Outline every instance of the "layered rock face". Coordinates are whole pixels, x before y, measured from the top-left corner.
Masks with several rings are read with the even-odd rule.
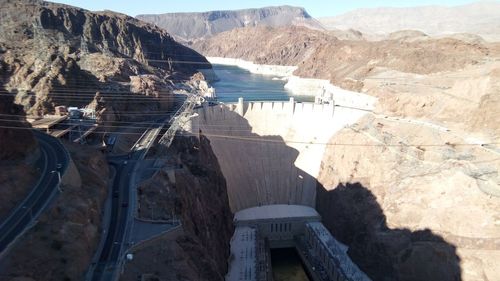
[[[107,105],[121,111],[134,110],[159,110],[160,96],[166,100],[171,94],[172,84],[186,79],[201,68],[211,68],[203,56],[177,43],[163,30],[130,17],[112,12],[93,13],[79,8],[33,0],[29,1],[9,0],[2,2],[2,21],[0,25],[0,59],[3,71],[8,73],[5,83],[8,90],[18,92],[16,102],[22,104],[29,113],[36,114],[51,113],[55,105],[84,106],[93,100],[93,94],[99,90],[104,94],[112,94],[133,98],[137,101],[133,107],[115,96],[115,101],[109,101]],[[144,100],[136,100],[144,94],[143,88],[128,84],[141,79],[160,80],[156,83],[164,83],[156,95]],[[143,75],[149,75],[149,78],[130,78]]]
[[[216,35],[219,33],[237,28],[252,26],[271,26],[275,27],[282,26],[290,26],[294,25],[301,26],[305,26],[316,29],[322,29],[322,26],[307,13],[303,8],[288,6],[278,6],[276,7],[268,7],[257,9],[250,9],[231,11],[214,11],[202,13],[170,13],[154,15],[138,15],[137,18],[144,21],[152,23],[160,27],[165,29],[178,39],[185,42],[194,41]]]

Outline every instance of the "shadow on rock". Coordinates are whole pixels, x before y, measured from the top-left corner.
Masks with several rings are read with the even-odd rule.
[[[329,191],[318,183],[317,204],[317,210],[321,214],[325,225],[337,239],[349,246],[348,254],[361,269],[374,280],[434,281],[456,281],[461,279],[460,259],[457,255],[455,246],[446,242],[443,238],[429,230],[412,231],[408,229],[390,229],[387,225],[385,216],[374,195],[365,187],[359,183],[339,185],[334,189]]]

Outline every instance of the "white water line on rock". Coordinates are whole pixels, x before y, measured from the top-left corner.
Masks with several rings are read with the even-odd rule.
[[[208,61],[212,64],[228,65],[235,66],[245,69],[254,74],[269,75],[284,77],[292,76],[293,72],[299,67],[295,66],[290,66],[270,65],[266,65],[256,64],[252,62],[239,59],[232,58],[212,57],[206,57]]]
[[[352,91],[346,90],[331,84],[330,81],[322,79],[304,78],[293,75],[293,72],[299,67],[295,66],[261,65],[240,59],[231,58],[207,57],[208,61],[213,64],[227,65],[236,66],[247,70],[252,73],[257,74],[277,76],[287,81],[284,87],[294,95],[299,96],[314,96],[316,103],[334,103],[338,105],[346,106],[368,110],[373,110],[378,98],[372,96]]]

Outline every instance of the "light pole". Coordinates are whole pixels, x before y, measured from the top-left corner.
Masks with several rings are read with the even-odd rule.
[[[57,171],[54,170],[50,172],[53,173],[57,173],[58,177],[58,182],[57,187],[60,193],[61,191],[62,193],[62,189],[60,188],[61,180],[61,176],[59,171]]]

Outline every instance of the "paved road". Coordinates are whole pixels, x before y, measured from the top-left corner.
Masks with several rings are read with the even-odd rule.
[[[129,179],[129,175],[133,168],[133,165],[122,164],[116,166],[116,174],[112,189],[111,214],[111,221],[106,234],[105,242],[98,261],[93,273],[92,280],[111,280],[116,268],[124,239],[125,231],[127,225],[129,202],[129,188],[130,184]]]
[[[68,166],[69,162],[69,156],[63,145],[57,139],[45,134],[35,131],[35,136],[39,143],[42,154],[44,166],[42,171],[41,178],[38,183],[27,197],[12,212],[9,217],[4,220],[0,226],[0,253],[4,254],[10,245],[26,230],[35,224],[37,219],[57,193],[59,186],[59,173],[62,177]]]
[[[120,156],[109,159],[111,165],[115,165],[116,173],[112,188],[112,194],[110,219],[110,223],[107,230],[103,247],[96,264],[90,270],[92,271],[90,280],[94,281],[105,280],[114,280],[118,274],[118,270],[121,264],[123,257],[122,253],[128,246],[129,239],[128,234],[134,219],[135,195],[135,190],[133,180],[136,167],[144,158],[148,151],[154,143],[166,120],[161,120],[149,129],[134,146],[134,150],[128,156]]]

